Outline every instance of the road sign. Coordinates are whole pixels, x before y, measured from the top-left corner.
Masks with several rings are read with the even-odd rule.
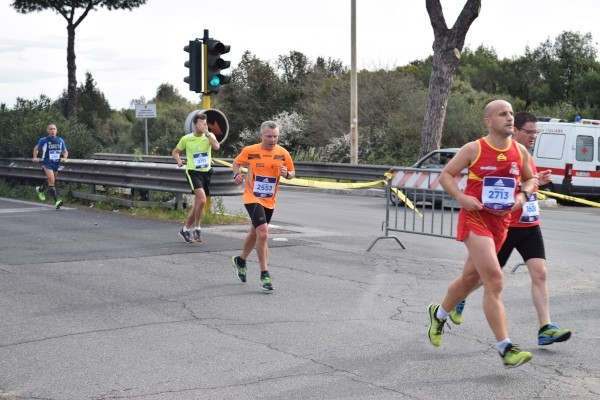
[[[137,119],[143,118],[145,123],[145,155],[148,155],[148,133],[147,118],[157,118],[156,108],[156,104],[135,104],[135,111]]]
[[[157,117],[156,108],[156,104],[135,104],[136,119],[137,118],[155,118]]]

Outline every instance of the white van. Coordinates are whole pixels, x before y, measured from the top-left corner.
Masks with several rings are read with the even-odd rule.
[[[549,190],[559,193],[576,197],[595,198],[600,198],[600,120],[579,119],[578,122],[538,122],[537,127],[539,132],[533,150],[533,155],[538,171],[552,169],[552,181]]]

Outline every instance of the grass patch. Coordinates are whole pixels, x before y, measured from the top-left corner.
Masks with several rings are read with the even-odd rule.
[[[183,209],[165,208],[157,206],[149,207],[129,207],[120,205],[110,201],[92,201],[73,197],[68,194],[61,197],[65,200],[65,205],[81,208],[92,208],[96,210],[116,212],[120,214],[135,217],[142,217],[175,222],[184,222],[190,209]],[[206,226],[215,225],[221,225],[247,223],[248,219],[247,215],[235,214],[229,214],[225,208],[222,197],[218,196],[211,198],[211,207],[210,211],[204,213],[202,220],[202,225]],[[0,179],[0,196],[4,197],[24,200],[39,201],[33,185],[31,186]],[[77,185],[69,184],[60,185],[67,190],[67,194],[82,189]],[[115,195],[114,192],[110,195]]]

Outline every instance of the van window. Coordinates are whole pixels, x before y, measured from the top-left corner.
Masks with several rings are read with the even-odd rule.
[[[566,138],[565,134],[544,133],[537,138],[535,145],[536,149],[538,158],[555,159],[562,159],[563,155],[563,151]]]
[[[585,161],[589,162],[593,161],[594,147],[594,140],[592,136],[578,135],[576,139],[576,161]]]

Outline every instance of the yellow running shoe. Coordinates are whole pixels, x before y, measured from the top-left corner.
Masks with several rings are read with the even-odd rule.
[[[503,362],[505,367],[510,368],[517,367],[531,360],[533,355],[529,352],[521,350],[517,345],[513,344],[508,344],[505,350],[504,355],[501,355]]]
[[[428,331],[428,337],[433,346],[439,347],[442,341],[443,327],[447,320],[438,320],[436,317],[436,313],[441,304],[430,304],[428,308],[430,320],[430,325]]]

